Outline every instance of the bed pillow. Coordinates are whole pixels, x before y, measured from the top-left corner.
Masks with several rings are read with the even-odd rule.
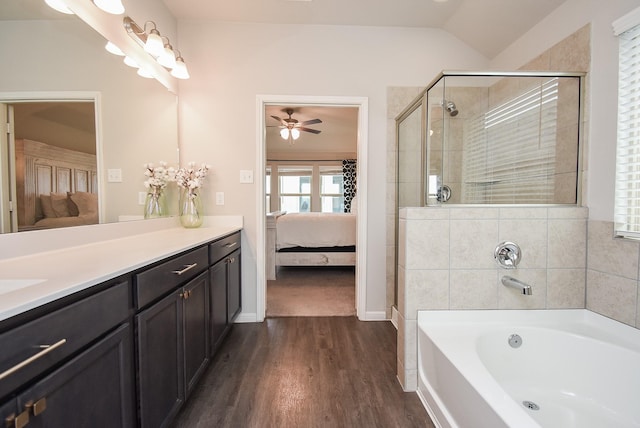
[[[71,200],[74,202],[77,207],[80,216],[85,215],[96,215],[98,211],[98,203],[97,194],[90,193],[86,192],[76,192],[70,196]]]
[[[50,193],[51,201],[52,208],[56,215],[56,217],[69,217],[70,215],[68,207],[67,197],[67,193],[55,193]]]
[[[73,201],[71,197],[74,193],[71,192],[67,192],[67,197],[68,209],[71,217],[72,216],[78,216],[79,214],[78,206]]]
[[[40,199],[40,203],[42,211],[44,218],[56,218],[57,216],[53,209],[50,195],[41,194],[39,197]]]

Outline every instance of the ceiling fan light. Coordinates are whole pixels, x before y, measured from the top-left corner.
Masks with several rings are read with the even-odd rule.
[[[171,72],[171,75],[179,79],[189,79],[190,75],[189,74],[185,63],[181,56],[179,56],[175,59],[176,63],[174,67]]]
[[[287,128],[282,128],[280,131],[280,136],[285,140],[289,138],[289,129]]]
[[[66,4],[63,0],[45,0],[45,3],[50,7],[59,12],[66,14],[72,15],[75,13],[69,9]]]
[[[110,41],[108,41],[105,46],[105,49],[109,52],[115,55],[121,56],[125,55],[122,50],[113,43]]]
[[[291,130],[291,135],[294,140],[297,140],[300,136],[300,131],[298,129],[294,128],[292,129]]]
[[[156,28],[150,30],[149,34],[147,35],[147,39],[144,48],[145,51],[152,55],[156,57],[160,56],[164,50],[164,45],[161,36]]]
[[[97,7],[105,12],[112,14],[117,15],[123,14],[125,10],[121,0],[92,0]]]

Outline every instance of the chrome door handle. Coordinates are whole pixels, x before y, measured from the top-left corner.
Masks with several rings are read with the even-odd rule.
[[[185,265],[184,269],[180,270],[175,270],[171,272],[178,275],[182,275],[184,273],[197,266],[197,263],[192,263],[194,264],[186,265]]]
[[[66,343],[66,339],[61,339],[61,340],[51,345],[40,345],[39,347],[44,349],[36,354],[28,358],[5,371],[0,374],[0,380],[4,379],[17,371],[33,362],[56,349]]]

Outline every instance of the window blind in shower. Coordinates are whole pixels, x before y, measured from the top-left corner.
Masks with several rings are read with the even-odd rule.
[[[554,200],[555,180],[556,144],[558,128],[558,78],[543,80],[536,86],[508,100],[487,112],[477,116],[466,122],[464,132],[463,177],[462,191],[464,200],[468,203],[503,204],[518,203],[550,203]]]
[[[617,144],[616,157],[615,195],[614,216],[614,229],[617,236],[640,239],[640,24],[640,7],[614,23],[614,33],[619,37],[618,104]]]

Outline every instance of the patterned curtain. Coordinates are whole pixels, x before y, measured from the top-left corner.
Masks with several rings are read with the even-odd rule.
[[[342,160],[343,172],[344,198],[344,212],[347,213],[351,212],[351,200],[355,197],[357,189],[357,160],[353,159]]]

